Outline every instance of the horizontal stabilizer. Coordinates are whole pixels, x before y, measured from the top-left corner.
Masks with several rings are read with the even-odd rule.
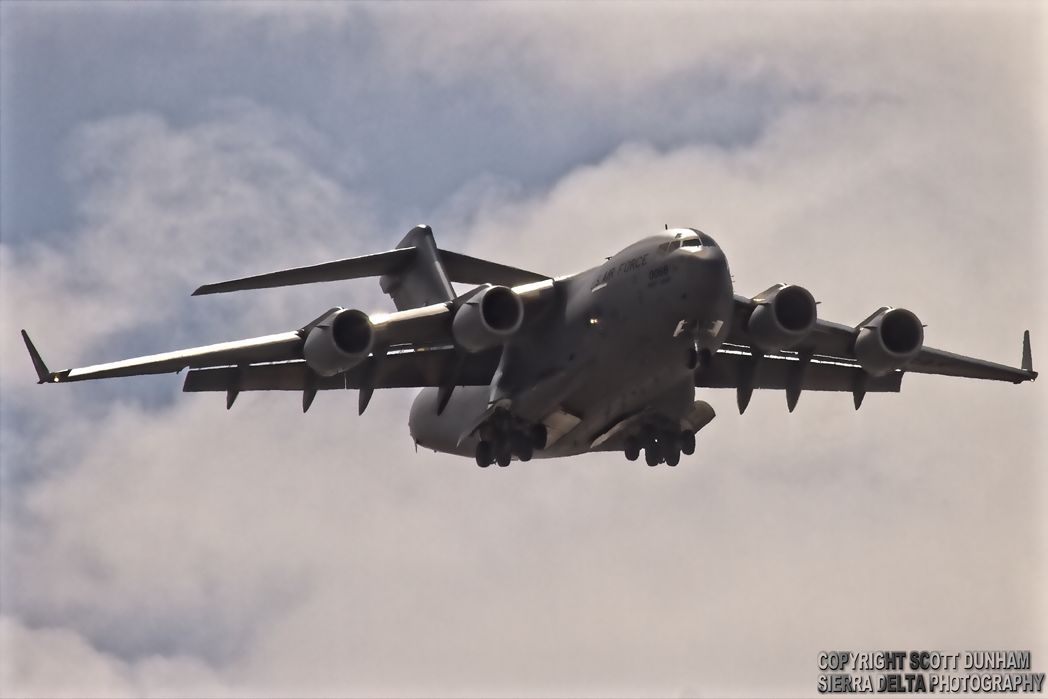
[[[193,296],[334,281],[398,274],[406,269],[419,253],[415,247],[405,247],[384,252],[277,271],[226,281],[203,285],[193,292]],[[468,284],[482,284],[486,283],[514,286],[550,279],[547,276],[505,265],[448,251],[438,250],[438,254],[450,281]]]
[[[439,250],[439,256],[450,281],[476,285],[487,283],[512,287],[547,280],[548,276],[509,266],[444,250]]]
[[[397,273],[415,258],[416,248],[410,247],[363,256],[338,260],[312,265],[276,271],[233,280],[204,285],[195,290],[192,295],[196,296],[236,291],[278,287],[370,277]]]

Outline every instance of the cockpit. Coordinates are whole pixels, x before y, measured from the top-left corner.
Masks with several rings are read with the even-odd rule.
[[[717,247],[717,243],[708,235],[696,229],[686,229],[689,233],[678,234],[678,238],[659,246],[661,251],[666,252],[670,252],[682,247],[688,248]]]
[[[695,237],[687,237],[682,240],[682,246],[694,246],[717,247],[716,242],[708,235],[696,229],[688,229],[695,233]]]

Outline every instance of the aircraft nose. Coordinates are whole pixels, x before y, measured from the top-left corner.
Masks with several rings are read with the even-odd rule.
[[[711,246],[705,246],[688,251],[683,259],[688,269],[688,276],[693,282],[695,292],[704,297],[716,296],[722,294],[726,288],[730,288],[731,280],[726,258],[723,252],[719,247]]]
[[[711,246],[703,246],[687,253],[696,268],[702,269],[706,274],[716,274],[726,271],[727,267],[725,255],[719,247]]]

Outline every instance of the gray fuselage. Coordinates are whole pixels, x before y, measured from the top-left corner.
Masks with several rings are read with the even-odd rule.
[[[535,458],[566,456],[590,451],[593,440],[618,421],[643,411],[677,422],[692,408],[695,390],[693,374],[699,350],[715,352],[729,333],[733,306],[733,287],[725,255],[711,238],[691,229],[669,230],[634,243],[596,267],[554,281],[555,300],[528,322],[530,329],[507,343],[491,386],[456,387],[443,413],[437,415],[437,388],[424,388],[414,401],[408,423],[417,445],[443,452],[472,457],[479,437],[469,429],[493,402],[508,404],[515,418],[528,423],[542,423],[555,414],[566,414],[578,419],[567,432],[535,454]]]

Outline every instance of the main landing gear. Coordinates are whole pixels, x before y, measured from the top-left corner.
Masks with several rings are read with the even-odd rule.
[[[522,462],[530,461],[536,449],[542,449],[546,446],[547,432],[544,425],[536,425],[526,428],[511,425],[504,419],[501,424],[485,425],[481,430],[481,438],[476,447],[475,456],[476,464],[483,469],[495,462],[501,467],[508,466],[514,456]]]
[[[695,452],[695,433],[687,430],[678,432],[666,431],[644,430],[640,435],[627,438],[624,447],[625,458],[630,461],[636,461],[643,449],[646,464],[653,467],[663,462],[672,467],[677,466],[680,460],[681,454],[690,455]]]

